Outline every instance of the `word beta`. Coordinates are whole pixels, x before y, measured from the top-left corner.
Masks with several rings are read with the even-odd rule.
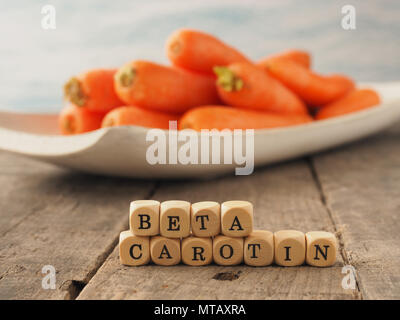
[[[253,230],[253,205],[247,201],[228,201],[221,204],[211,201],[198,202],[192,204],[186,201],[175,200],[160,202],[153,200],[138,200],[131,203],[129,220],[130,230],[121,232],[119,242],[119,250],[120,262],[125,265],[138,266],[147,264],[151,261],[157,265],[170,266],[175,265],[181,262],[188,265],[199,266],[207,265],[213,262],[219,265],[236,265],[242,263],[252,266],[266,266],[275,263],[281,266],[298,266],[306,263],[311,266],[322,267],[332,266],[335,262],[337,253],[337,242],[334,234],[323,231],[313,231],[305,233],[295,230],[282,230],[274,233],[264,230]]]

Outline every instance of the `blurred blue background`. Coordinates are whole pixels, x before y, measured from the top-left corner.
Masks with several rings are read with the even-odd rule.
[[[174,30],[183,27],[197,28],[212,33],[241,50],[250,57],[256,59],[287,48],[303,48],[312,51],[314,68],[322,72],[344,72],[360,81],[387,81],[400,79],[400,1],[374,1],[370,0],[348,1],[291,1],[287,0],[271,1],[168,1],[164,0],[126,1],[93,0],[89,1],[42,1],[20,0],[16,1],[2,1],[0,5],[0,33],[1,37],[0,62],[0,109],[36,112],[58,112],[62,105],[62,85],[70,76],[91,68],[104,67],[116,67],[132,59],[148,59],[167,64],[164,49],[165,38]],[[356,30],[344,30],[341,26],[341,7],[351,3],[356,9]],[[44,30],[41,26],[41,8],[48,3],[56,8],[56,30]]]

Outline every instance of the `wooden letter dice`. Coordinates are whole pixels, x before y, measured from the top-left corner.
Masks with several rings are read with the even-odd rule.
[[[302,232],[294,230],[283,230],[275,232],[274,236],[275,246],[275,260],[276,264],[283,266],[298,266],[303,264],[305,260],[306,250],[305,236]]]
[[[131,202],[130,209],[130,229],[135,235],[144,236],[151,236],[159,234],[159,225],[160,215],[159,217],[160,204],[158,201],[152,200],[139,200]]]
[[[229,237],[222,235],[217,235],[213,240],[213,258],[215,263],[219,265],[235,265],[240,264],[243,260],[243,238],[237,238]]]
[[[250,202],[244,201],[228,201],[221,204],[221,230],[224,235],[231,237],[243,237],[247,236],[252,232],[253,228],[253,206]]]
[[[220,207],[219,203],[211,201],[205,201],[203,202],[199,202],[192,204],[191,209],[191,216],[192,232],[194,236],[201,237],[211,237],[219,234],[220,232],[221,224]]]
[[[188,237],[190,233],[190,203],[185,201],[173,200],[169,201],[165,201],[161,203],[160,214],[160,234],[165,237],[172,238],[181,238]]]
[[[212,238],[188,237],[182,240],[182,260],[185,264],[194,266],[198,266],[207,265],[211,263],[213,258],[212,249],[213,245],[212,244]]]
[[[119,247],[119,252],[120,260],[121,264],[132,266],[138,266],[147,264],[150,260],[149,237],[137,236],[130,231],[131,230],[120,232]]]
[[[158,265],[169,266],[178,264],[181,260],[181,248],[180,239],[174,239],[166,238],[162,236],[155,236],[150,239],[150,251],[151,259],[154,263]]]
[[[274,238],[273,233],[269,231],[259,230],[254,230],[249,236],[245,238],[244,243],[244,260],[245,264],[252,266],[266,266],[272,264],[274,256]]]
[[[335,235],[329,232],[319,231],[314,231],[306,233],[306,242],[307,246],[306,255],[306,263],[311,266],[324,267],[331,266],[335,263],[336,259],[337,251],[337,241]]]

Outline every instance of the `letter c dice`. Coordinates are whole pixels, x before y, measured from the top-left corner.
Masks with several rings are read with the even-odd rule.
[[[119,255],[121,264],[132,266],[138,266],[147,264],[150,260],[150,241],[149,237],[137,236],[130,231],[131,230],[120,232],[119,247]]]

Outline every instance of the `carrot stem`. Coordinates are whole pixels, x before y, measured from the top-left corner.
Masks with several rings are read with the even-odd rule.
[[[243,87],[243,80],[235,75],[232,70],[231,70],[227,67],[221,66],[217,66],[213,68],[213,70],[217,76],[217,84],[221,87],[226,91],[230,92],[235,91],[240,91]]]
[[[67,99],[76,105],[80,107],[84,105],[86,101],[86,97],[83,92],[80,81],[76,77],[72,77],[64,86],[64,94]]]
[[[136,70],[129,65],[126,65],[118,70],[115,75],[115,79],[120,85],[124,87],[128,87],[131,86],[134,80],[136,74]]]

